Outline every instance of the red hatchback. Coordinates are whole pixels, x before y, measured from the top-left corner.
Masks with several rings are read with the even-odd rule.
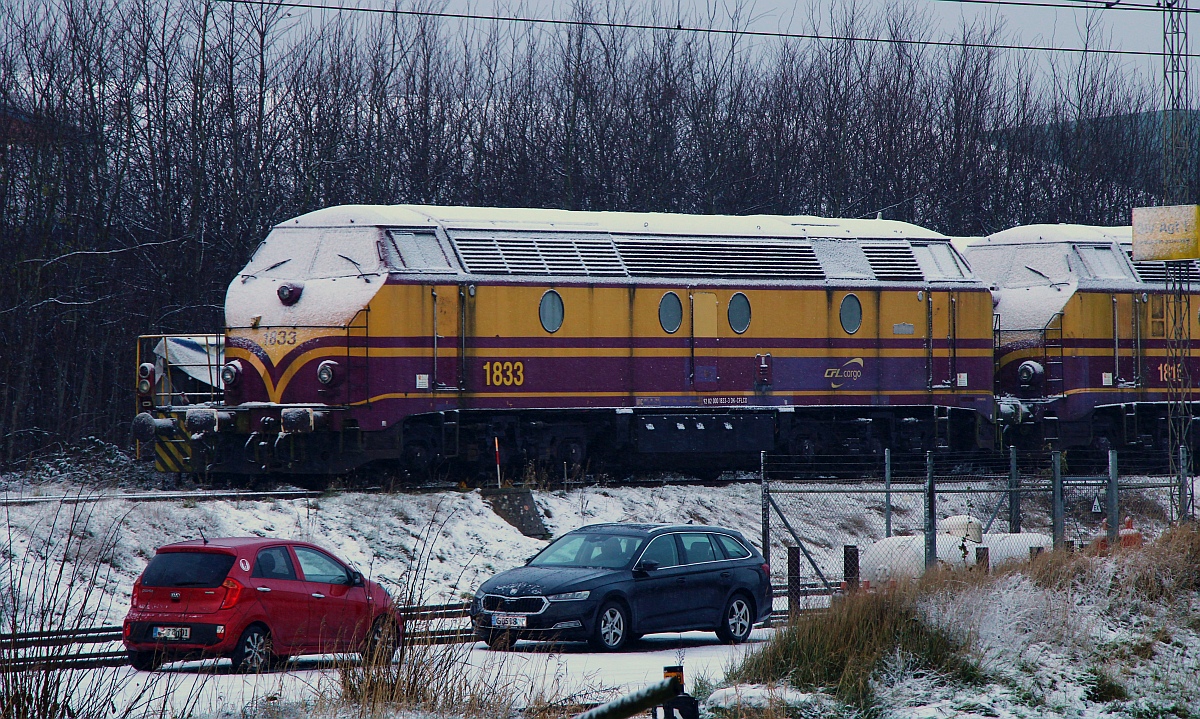
[[[234,670],[257,671],[300,654],[360,652],[375,659],[391,660],[398,636],[391,598],[383,588],[318,546],[303,542],[252,537],[186,541],[161,547],[132,588],[131,609],[123,623],[124,642],[134,668],[151,671],[166,661],[200,657],[226,656],[232,660]]]

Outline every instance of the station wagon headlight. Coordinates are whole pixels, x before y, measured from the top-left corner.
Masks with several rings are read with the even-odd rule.
[[[584,590],[585,591],[580,591],[556,594],[547,596],[548,601],[571,601],[586,600],[590,595],[590,591]]]

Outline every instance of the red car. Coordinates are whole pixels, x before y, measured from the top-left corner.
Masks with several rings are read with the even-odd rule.
[[[139,670],[153,670],[166,661],[202,657],[226,656],[232,660],[234,671],[260,671],[298,654],[363,652],[364,658],[390,661],[397,644],[397,624],[390,595],[381,587],[323,549],[305,542],[249,537],[185,541],[160,547],[132,589],[131,608],[123,623],[124,642],[132,665]]]

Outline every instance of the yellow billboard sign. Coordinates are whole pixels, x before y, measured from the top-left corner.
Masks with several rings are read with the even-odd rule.
[[[1200,205],[1180,205],[1176,206],[1146,207],[1133,208],[1132,217],[1133,259],[1137,261],[1152,260],[1179,260],[1200,259]]]

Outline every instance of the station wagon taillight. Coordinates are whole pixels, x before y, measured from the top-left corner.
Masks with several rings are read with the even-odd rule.
[[[220,585],[228,590],[219,608],[222,609],[228,609],[233,607],[237,604],[244,586],[232,578],[228,578]]]
[[[134,583],[131,596],[131,607],[135,609],[139,607],[139,595],[142,588],[140,576]]]

